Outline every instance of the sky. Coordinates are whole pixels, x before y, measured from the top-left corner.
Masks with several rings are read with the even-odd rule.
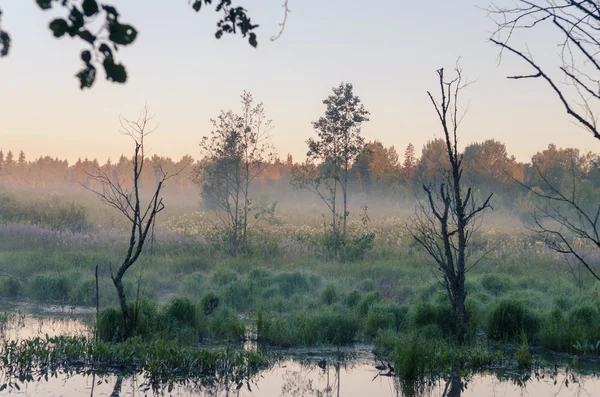
[[[272,140],[282,158],[291,153],[296,161],[305,158],[307,139],[315,134],[311,125],[325,110],[322,102],[341,81],[350,82],[372,117],[361,129],[366,140],[378,140],[402,153],[410,141],[419,153],[425,142],[443,135],[426,90],[438,91],[436,70],[443,66],[449,73],[459,57],[465,78],[475,82],[463,93],[462,104],[469,109],[458,134],[461,146],[493,138],[505,143],[509,153],[524,161],[550,144],[600,152],[600,142],[573,123],[547,85],[539,80],[506,80],[506,76],[531,72],[520,60],[506,55],[498,62],[499,49],[487,40],[495,25],[483,9],[490,4],[487,0],[380,1],[320,0],[289,0],[290,15],[283,36],[274,43],[268,39],[278,32],[283,15],[282,0],[235,0],[246,8],[254,23],[258,23],[258,48],[254,49],[240,36],[213,37],[218,14],[207,8],[196,14],[185,0],[112,0],[121,13],[121,21],[137,27],[139,34],[134,44],[118,51],[118,59],[126,65],[129,77],[126,85],[109,83],[100,71],[92,90],[81,91],[74,76],[82,65],[78,55],[85,45],[71,38],[54,39],[47,25],[58,12],[42,12],[32,0],[0,0],[3,12],[2,27],[13,37],[10,56],[0,59],[0,150],[24,151],[30,160],[45,154],[74,161],[79,157],[97,158],[101,162],[131,153],[131,143],[119,133],[119,115],[134,119],[146,103],[160,126],[148,142],[153,153],[177,159],[187,154],[200,158],[200,139],[211,132],[210,118],[216,118],[221,110],[239,110],[239,96],[245,89],[264,104],[267,116],[273,120]],[[542,30],[518,39],[530,47],[537,60],[553,62],[558,50],[550,42],[551,33]]]

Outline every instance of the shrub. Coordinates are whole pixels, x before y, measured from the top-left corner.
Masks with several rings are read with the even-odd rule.
[[[234,341],[241,340],[245,337],[246,331],[244,322],[231,309],[224,307],[218,307],[215,311],[208,315],[201,315],[199,321],[199,333],[201,337],[213,339],[224,339],[230,341]]]
[[[341,259],[344,261],[348,261],[350,262],[363,260],[367,252],[373,249],[375,237],[375,233],[366,233],[357,237],[348,239],[344,248],[341,252]]]
[[[186,296],[195,297],[199,297],[203,290],[204,285],[205,277],[201,272],[194,272],[184,277],[179,287],[179,293]]]
[[[363,297],[358,304],[356,308],[357,315],[361,318],[365,317],[367,315],[370,308],[375,303],[383,301],[383,297],[380,292],[373,292],[365,295]]]
[[[214,272],[212,276],[212,282],[219,286],[224,286],[237,280],[238,279],[238,275],[234,272],[230,271],[219,271],[221,270]]]
[[[517,361],[518,367],[523,370],[524,369],[529,369],[532,364],[532,357],[529,349],[529,345],[527,337],[525,333],[526,332],[522,332],[521,337],[521,342],[515,352],[515,357]]]
[[[23,288],[22,283],[18,280],[9,276],[2,281],[2,287],[0,288],[0,292],[1,296],[9,298],[15,298],[21,296],[23,292]]]
[[[489,312],[486,323],[488,336],[492,339],[499,340],[516,340],[523,333],[530,338],[534,336],[540,325],[540,320],[535,313],[525,307],[521,301],[505,299],[498,302]]]
[[[509,278],[503,275],[491,274],[487,274],[482,277],[481,282],[482,287],[489,293],[496,296],[500,295],[503,293],[507,292],[513,288],[513,284]]]
[[[600,324],[600,320],[598,311],[594,307],[588,306],[581,306],[574,309],[570,311],[569,316],[569,321],[570,325],[575,327],[579,326],[588,327],[596,327]],[[600,334],[599,337],[600,340]]]
[[[175,329],[183,327],[188,327],[195,330],[196,324],[196,308],[190,300],[186,298],[176,298],[171,300],[168,305],[164,307],[162,319],[165,322],[161,325],[166,326],[172,329]]]
[[[321,293],[321,301],[323,304],[330,305],[338,301],[338,295],[336,286],[333,284],[328,284],[323,290]]]
[[[109,342],[113,340],[116,337],[119,341],[122,337],[124,326],[123,316],[120,310],[113,308],[109,308],[100,311],[98,318],[97,328],[98,336],[101,340]]]
[[[276,280],[279,285],[284,296],[289,298],[291,296],[295,294],[302,293],[314,292],[320,283],[320,279],[311,277],[305,274],[298,272],[294,272],[290,273],[282,273],[277,276]]]
[[[35,299],[44,300],[66,302],[68,301],[74,281],[74,280],[66,276],[57,274],[36,274],[30,281],[28,285],[29,295]]]
[[[414,307],[411,316],[412,324],[415,328],[420,329],[432,325],[437,326],[441,333],[447,336],[456,334],[456,322],[451,308],[447,305],[433,305],[429,303],[423,303]]]
[[[72,295],[72,299],[71,300],[73,304],[90,305],[95,305],[96,297],[96,287],[95,280],[85,280],[77,286],[75,290]]]
[[[344,296],[343,300],[344,304],[352,308],[355,308],[356,306],[360,301],[362,297],[360,293],[361,292],[359,292],[355,290]]]
[[[322,345],[329,344],[338,345],[347,345],[354,341],[358,328],[358,321],[353,313],[345,310],[331,310],[309,313],[297,313],[284,317],[274,317],[261,314],[257,323],[257,335],[260,342],[284,347]]]
[[[247,277],[249,282],[254,286],[260,288],[265,288],[271,286],[274,282],[274,276],[272,272],[268,270],[264,269],[256,268],[258,269],[253,269],[249,272]]]
[[[211,308],[211,302],[215,302],[216,299],[219,303],[217,305],[221,304],[221,300],[220,296],[219,296],[213,292],[208,292],[201,298],[200,303],[200,308],[203,314],[209,312],[215,308]]]
[[[364,327],[365,333],[370,337],[375,337],[380,331],[389,330],[398,331],[402,329],[408,309],[394,304],[376,303],[370,306]]]

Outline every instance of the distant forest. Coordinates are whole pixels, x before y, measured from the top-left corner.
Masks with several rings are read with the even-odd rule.
[[[593,189],[600,187],[599,155],[570,148],[562,149],[552,144],[546,149],[535,154],[529,163],[521,163],[508,153],[504,144],[494,139],[468,145],[463,152],[465,181],[483,194],[494,192],[496,207],[511,209],[522,204],[519,199],[527,195],[528,191],[523,185],[533,188],[545,186],[543,178],[557,186],[571,185],[574,178],[588,184]],[[378,141],[369,142],[353,164],[350,174],[350,197],[355,201],[380,199],[398,202],[409,202],[414,200],[415,192],[420,192],[422,185],[434,180],[442,170],[447,168],[447,157],[443,140],[437,139],[428,142],[423,148],[421,157],[417,159],[414,146],[410,143],[401,156],[393,146],[387,147]],[[0,151],[0,186],[11,188],[40,189],[47,190],[89,186],[90,182],[88,175],[100,168],[111,175],[117,174],[121,180],[127,181],[131,174],[132,159],[122,156],[116,161],[107,160],[104,164],[86,158],[69,165],[69,161],[47,156],[30,161],[22,150],[16,157],[13,151]],[[195,182],[196,168],[202,162],[186,156],[176,161],[170,158],[155,155],[147,160],[141,179],[142,188],[155,186],[158,169],[172,173],[184,169],[178,175],[169,180],[165,193],[172,195],[182,195],[199,194],[199,188]],[[253,181],[253,190],[261,196],[282,201],[293,199],[306,194],[292,189],[289,183],[292,169],[296,163],[290,154],[283,160],[278,158]]]

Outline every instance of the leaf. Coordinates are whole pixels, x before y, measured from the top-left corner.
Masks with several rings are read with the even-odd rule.
[[[69,16],[69,20],[70,20],[72,24],[69,28],[68,30],[70,35],[72,36],[76,35],[78,30],[84,26],[84,18],[82,13],[75,7],[73,7]]]
[[[0,45],[1,43],[0,52],[0,57],[2,57],[7,56],[9,51],[10,45],[10,36],[4,31],[0,31]]]
[[[255,33],[250,33],[249,36],[249,41],[250,45],[251,45],[255,48],[256,48],[258,43],[257,42],[257,38]]]
[[[85,68],[80,71],[76,76],[80,82],[80,89],[91,88],[95,80],[96,74],[96,68],[92,65],[88,63]],[[83,59],[83,53],[82,56]]]
[[[107,79],[119,83],[125,83],[127,79],[127,76],[125,68],[122,64],[116,64],[112,58],[113,57],[108,57],[104,59],[103,64],[106,74]]]
[[[91,55],[90,51],[86,50],[81,53],[81,59],[87,64],[89,64],[91,60]]]
[[[110,16],[112,16],[113,17],[108,19],[111,19],[116,20],[119,15],[115,7],[104,5],[102,7],[105,12]]]
[[[39,7],[43,10],[47,10],[51,8],[52,6],[52,0],[36,0],[37,3]]]
[[[99,9],[98,5],[96,1],[97,0],[84,0],[82,4],[83,11],[86,16],[90,17],[98,13]]]
[[[67,23],[64,19],[59,18],[50,22],[49,27],[53,32],[54,36],[58,38],[63,36],[66,32],[68,28],[68,24]]]
[[[137,35],[137,30],[133,26],[119,23],[114,21],[109,24],[109,39],[115,43],[123,45],[128,45],[132,43],[136,39]]]
[[[79,31],[77,34],[80,38],[86,41],[91,44],[94,44],[96,37],[93,35],[87,30],[82,30],[84,31]]]
[[[202,1],[200,0],[195,0],[194,5],[193,3],[192,7],[196,12],[199,12],[202,6]]]
[[[99,47],[99,51],[106,57],[112,57],[112,51],[108,45],[106,44],[101,44]]]

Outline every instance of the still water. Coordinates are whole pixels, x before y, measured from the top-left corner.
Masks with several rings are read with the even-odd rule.
[[[357,346],[342,351],[323,349],[301,350],[289,350],[285,352],[286,358],[279,361],[257,375],[240,389],[230,388],[224,385],[207,388],[183,382],[171,390],[163,389],[159,394],[178,396],[244,396],[248,397],[303,396],[383,396],[405,396],[403,387],[396,378],[376,369],[375,365],[380,364],[373,355],[369,346]],[[524,384],[515,379],[515,375],[499,369],[462,379],[465,387],[453,387],[450,382],[438,381],[426,386],[420,395],[436,397],[447,396],[545,397],[550,396],[564,397],[573,396],[600,396],[600,380],[592,369],[581,374],[573,375],[559,370],[556,376],[535,375]],[[35,382],[20,384],[20,390],[15,389],[0,391],[0,396],[148,396],[155,394],[152,390],[147,390],[144,375],[118,375],[116,369],[113,374],[103,376],[59,373],[57,377],[52,377]],[[20,303],[7,307],[7,302],[0,302],[2,310],[11,310],[10,320],[3,323],[0,329],[0,338],[13,340],[47,335],[88,335],[88,328],[85,324],[91,317],[93,312],[82,309],[57,306],[43,306]]]

